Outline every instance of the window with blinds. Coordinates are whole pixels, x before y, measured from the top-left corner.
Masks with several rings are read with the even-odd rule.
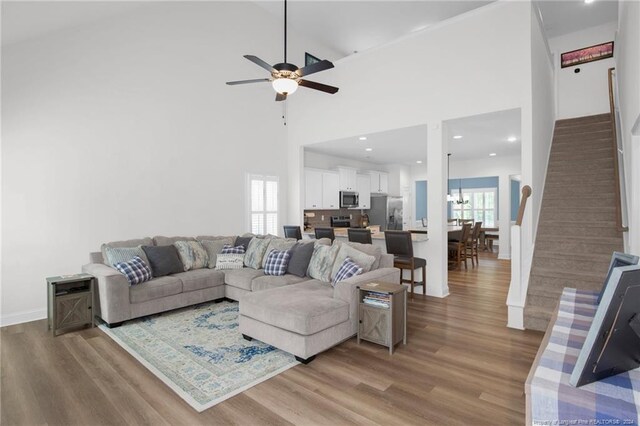
[[[250,198],[249,202],[250,206],[249,222],[250,232],[256,234],[270,234],[277,235],[278,231],[278,178],[273,176],[253,175],[249,175],[249,192]]]
[[[462,189],[462,198],[468,203],[464,204],[452,203],[452,217],[458,219],[472,219],[476,222],[479,221],[483,222],[483,227],[492,227],[496,226],[497,210],[497,192],[496,188],[490,188],[486,189]],[[453,194],[456,200],[459,198],[458,192],[454,190]]]

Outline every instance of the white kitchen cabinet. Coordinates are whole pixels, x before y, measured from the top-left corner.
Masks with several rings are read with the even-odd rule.
[[[356,188],[359,194],[359,205],[358,209],[371,209],[371,180],[370,176],[366,175],[357,175],[357,183]]]
[[[340,209],[339,196],[339,174],[334,172],[322,172],[322,209]]]
[[[345,167],[338,167],[339,181],[339,190],[344,191],[357,191],[357,173],[356,169],[349,168]]]
[[[321,171],[309,169],[305,169],[305,209],[309,210],[320,209],[322,208],[323,196],[323,176]]]
[[[379,191],[379,192],[383,194],[387,194],[388,192],[388,174],[386,173],[382,173],[381,171],[379,182],[380,182]]]
[[[371,193],[380,194],[388,194],[388,174],[384,172],[375,171],[371,171],[370,174]]]

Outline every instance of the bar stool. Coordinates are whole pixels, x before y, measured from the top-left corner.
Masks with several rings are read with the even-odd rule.
[[[388,230],[384,232],[386,245],[387,253],[394,255],[394,267],[401,269],[400,284],[406,283],[410,283],[411,287],[411,299],[413,299],[415,283],[423,285],[423,295],[426,295],[426,260],[422,258],[413,257],[413,245],[410,231],[390,231]],[[422,268],[422,282],[415,282],[414,277],[415,269]],[[403,278],[402,271],[408,268],[411,272],[411,278],[408,280]]]
[[[334,228],[315,228],[314,233],[315,231],[315,238],[318,239],[325,238],[329,238],[333,244],[333,242],[335,238]]]
[[[284,230],[284,237],[287,238],[295,238],[296,240],[300,240],[302,239],[302,235],[301,230],[299,226],[285,226],[287,225],[283,226]]]
[[[371,230],[365,229],[356,229],[350,228],[347,230],[348,234],[348,240],[351,242],[356,242],[366,244],[372,244]]]

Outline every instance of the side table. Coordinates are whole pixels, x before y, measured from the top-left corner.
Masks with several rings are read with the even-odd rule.
[[[405,344],[407,343],[406,321],[407,311],[407,288],[402,285],[387,283],[370,283],[358,287],[359,315],[359,324],[357,338],[358,345],[361,339],[389,347],[389,353],[393,354],[394,346],[401,341]]]
[[[75,274],[70,275],[50,277],[46,278],[47,285],[48,319],[48,327],[52,332],[55,337],[57,332],[90,324],[92,328],[94,325],[93,307],[94,297],[94,277],[89,274]]]

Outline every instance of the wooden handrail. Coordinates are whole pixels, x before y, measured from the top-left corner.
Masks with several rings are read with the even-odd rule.
[[[523,217],[525,212],[527,200],[531,195],[532,190],[530,186],[529,185],[525,185],[522,189],[522,195],[521,199],[517,218],[516,223],[519,227],[522,223]]]
[[[612,130],[612,141],[614,161],[615,187],[615,197],[616,219],[616,227],[619,232],[624,232],[628,231],[628,227],[623,226],[622,221],[621,196],[621,192],[620,177],[618,155],[617,137],[615,113],[615,102],[614,98],[613,75],[615,68],[609,68],[608,71],[609,98],[610,106],[610,111]]]

